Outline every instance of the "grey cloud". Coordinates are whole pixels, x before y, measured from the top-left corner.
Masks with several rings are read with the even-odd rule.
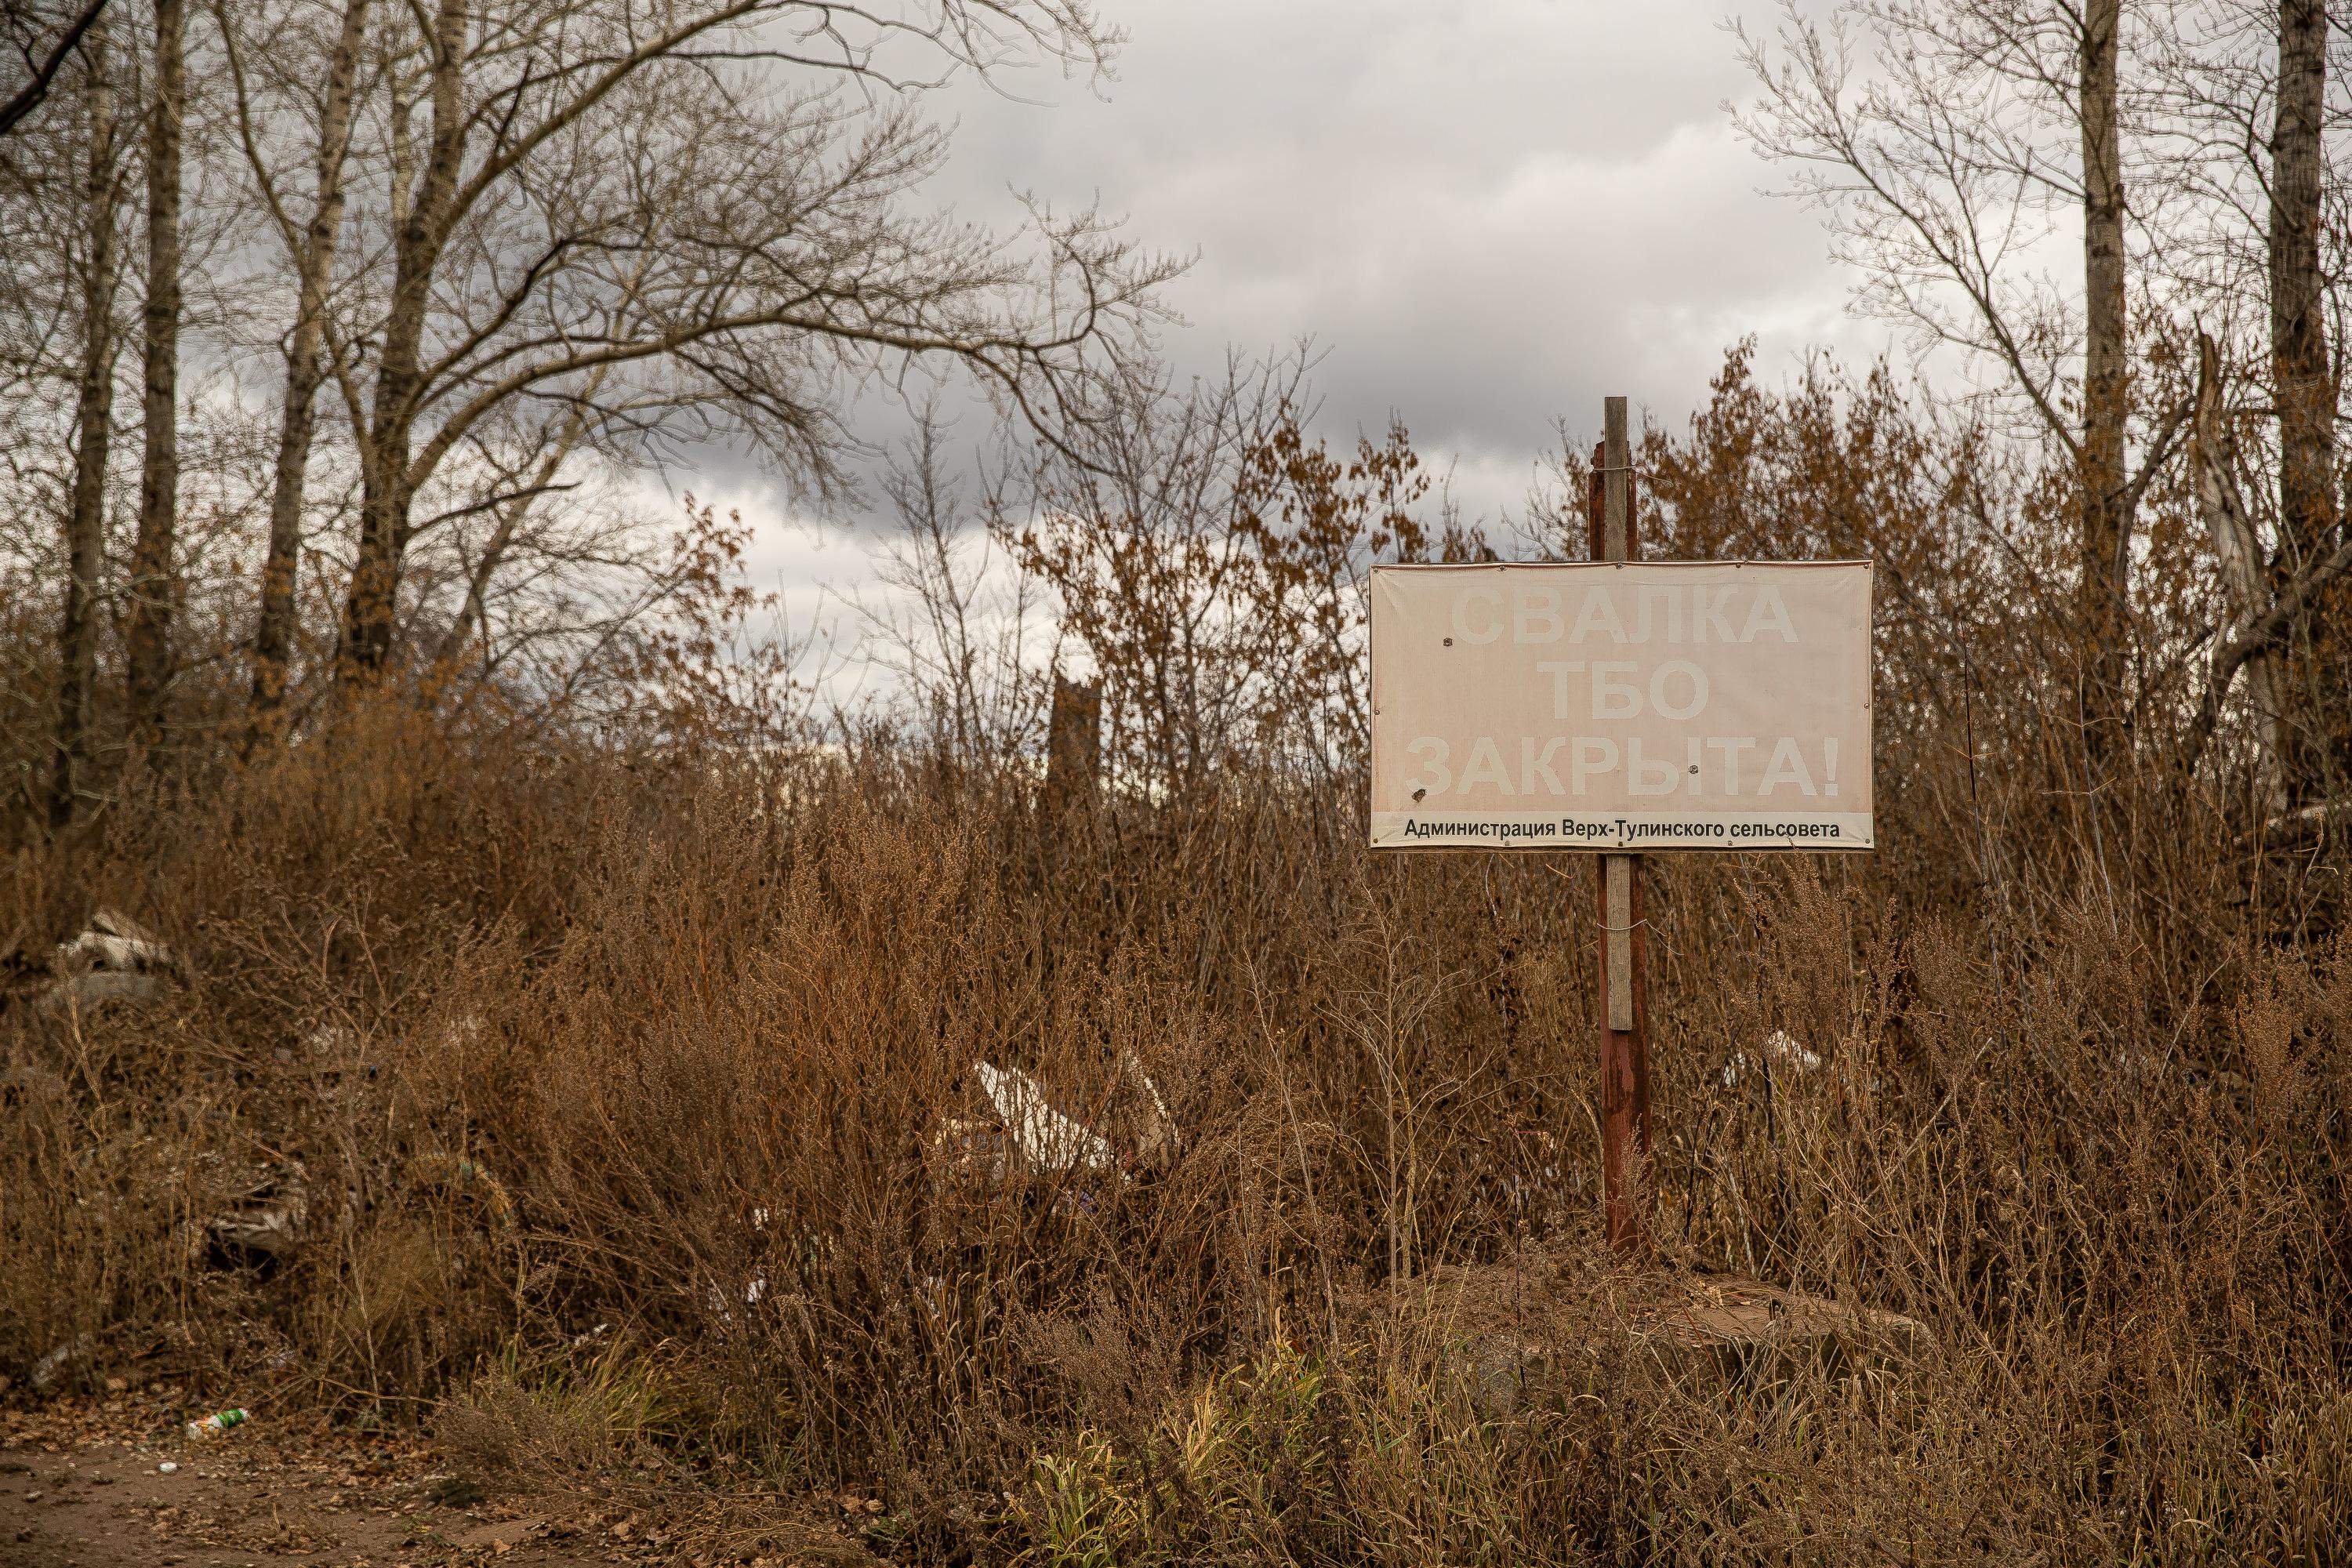
[[[1132,37],[1099,99],[1075,84],[1015,80],[1037,106],[967,87],[942,97],[959,129],[955,161],[932,197],[1001,216],[1008,186],[1126,213],[1139,239],[1199,256],[1170,297],[1190,324],[1169,342],[1179,364],[1207,371],[1234,345],[1259,352],[1309,333],[1323,346],[1324,424],[1342,437],[1400,415],[1427,451],[1459,451],[1481,472],[1517,471],[1543,447],[1555,416],[1589,426],[1604,394],[1624,391],[1668,419],[1688,413],[1731,342],[1759,334],[1768,372],[1785,368],[1816,342],[1866,359],[1885,335],[1843,314],[1849,281],[1828,259],[1818,216],[1761,192],[1776,176],[1733,136],[1721,105],[1747,90],[1718,0],[1487,0],[1452,5],[1300,0],[1150,0],[1109,9]]]
[[[951,163],[920,195],[981,222],[1017,222],[1016,191],[1124,214],[1139,242],[1199,258],[1168,296],[1188,323],[1165,340],[1179,368],[1213,374],[1231,347],[1261,353],[1311,334],[1326,353],[1317,376],[1326,431],[1342,440],[1399,415],[1427,458],[1459,457],[1459,493],[1473,511],[1516,504],[1557,416],[1589,431],[1605,394],[1624,392],[1669,422],[1687,416],[1730,342],[1756,333],[1768,376],[1789,371],[1816,343],[1866,360],[1885,342],[1885,328],[1843,315],[1851,279],[1831,262],[1817,214],[1762,193],[1778,176],[1735,139],[1721,106],[1748,89],[1717,0],[1479,0],[1443,6],[1391,0],[1106,0],[1105,14],[1132,35],[1111,79],[1097,87],[1041,69],[938,92],[929,108],[957,127]],[[860,428],[885,437],[903,415],[877,400],[859,416]]]

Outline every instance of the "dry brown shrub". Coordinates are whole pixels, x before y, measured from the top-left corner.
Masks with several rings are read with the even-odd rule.
[[[1766,395],[1736,366],[1696,432],[1646,444],[1646,528],[1675,553],[1874,553],[1907,584],[1882,611],[1880,854],[1853,859],[1660,858],[1651,869],[1661,1251],[1925,1323],[1932,1349],[1903,1365],[1730,1378],[1643,1358],[1597,1301],[1590,870],[1535,856],[1368,857],[1351,759],[1284,752],[1279,708],[1288,652],[1221,687],[1261,705],[1228,731],[1153,742],[1070,823],[1045,818],[1032,771],[898,733],[747,752],[677,734],[606,745],[550,727],[358,712],[275,761],[153,779],[72,842],[27,846],[0,866],[19,963],[0,1020],[0,1364],[13,1376],[87,1334],[86,1369],[166,1356],[226,1395],[417,1413],[447,1397],[451,1440],[485,1458],[751,1467],[783,1485],[879,1487],[898,1550],[1071,1561],[2333,1561],[2345,1555],[2352,1432],[2344,1114],[2352,1093],[2352,967],[2332,944],[2340,848],[2325,840],[2282,856],[2245,817],[2242,749],[2189,780],[2162,761],[2188,675],[2153,654],[2139,752],[2087,792],[2063,647],[2031,584],[1969,525],[1972,486],[2023,516],[2050,501],[1871,387]],[[1533,1247],[1556,1261],[1557,1336],[1601,1347],[1549,1394],[1502,1411],[1444,1319],[1374,1331],[1360,1302],[1443,1269],[1496,1268]],[[974,1063],[1024,1068],[1080,1118],[1115,1122],[1124,1051],[1150,1070],[1184,1135],[1166,1168],[1001,1182],[959,1125],[980,1118]],[[102,903],[131,910],[189,958],[185,990],[63,1025],[30,1005],[40,955]],[[284,1266],[225,1268],[194,1241],[241,1171],[291,1160],[306,1174],[313,1239]],[[1308,497],[1345,558],[1381,511]],[[1287,487],[1370,482],[1291,447],[1277,468]],[[1113,719],[1151,698],[1109,682]]]

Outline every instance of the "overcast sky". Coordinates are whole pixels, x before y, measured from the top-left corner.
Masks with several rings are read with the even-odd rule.
[[[1112,79],[1092,86],[1038,70],[1007,79],[1022,100],[966,86],[934,96],[932,110],[956,125],[952,163],[927,195],[975,217],[1002,218],[1016,187],[1066,207],[1099,201],[1147,245],[1198,258],[1167,297],[1186,321],[1166,342],[1179,366],[1213,372],[1231,345],[1258,354],[1310,334],[1321,348],[1322,426],[1338,438],[1402,417],[1425,459],[1454,465],[1454,490],[1473,515],[1516,506],[1559,416],[1590,437],[1610,392],[1679,426],[1732,342],[1753,333],[1766,378],[1779,381],[1816,344],[1866,362],[1888,341],[1885,325],[1846,316],[1851,279],[1832,262],[1818,215],[1767,192],[1783,178],[1735,138],[1723,106],[1749,85],[1723,24],[1734,13],[1770,29],[1771,0],[1100,0],[1103,15],[1129,33]],[[853,543],[836,530],[782,529],[761,560],[785,581],[856,573]],[[792,509],[739,471],[723,487],[757,512]]]

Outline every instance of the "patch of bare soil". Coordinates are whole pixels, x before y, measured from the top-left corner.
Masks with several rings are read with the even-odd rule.
[[[502,1490],[451,1470],[430,1445],[412,1437],[357,1434],[315,1418],[266,1415],[208,1441],[190,1441],[170,1392],[54,1401],[34,1408],[0,1411],[0,1563],[10,1568],[549,1568],[674,1563],[700,1568],[747,1563],[763,1568],[875,1560],[845,1528],[781,1517],[774,1509],[730,1510],[708,1498],[592,1484],[572,1492]]]

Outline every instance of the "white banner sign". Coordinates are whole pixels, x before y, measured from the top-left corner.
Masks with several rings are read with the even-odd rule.
[[[1659,563],[1378,567],[1372,573],[1370,626],[1373,710],[1370,823],[1373,847],[1580,848],[1599,850],[1866,848],[1872,847],[1870,563]]]

